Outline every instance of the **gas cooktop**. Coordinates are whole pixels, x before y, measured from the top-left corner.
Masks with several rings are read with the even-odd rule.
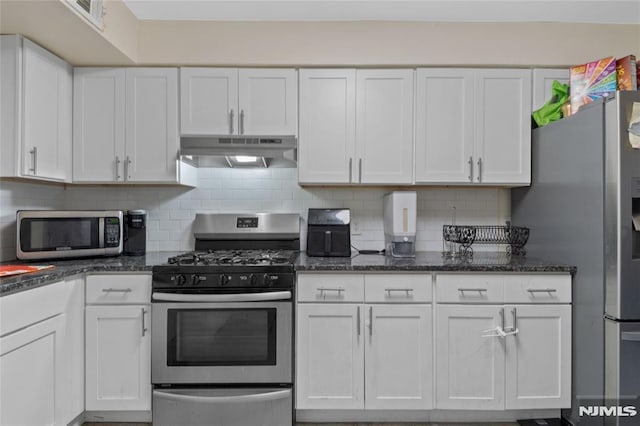
[[[293,264],[299,252],[292,250],[239,250],[218,250],[194,251],[181,254],[168,259],[169,264],[177,266],[258,266],[283,265]]]

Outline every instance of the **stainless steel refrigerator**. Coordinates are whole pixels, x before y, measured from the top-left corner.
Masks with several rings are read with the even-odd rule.
[[[532,142],[532,186],[512,190],[512,222],[518,225],[531,227],[527,250],[528,254],[578,266],[573,282],[572,405],[571,410],[563,410],[563,418],[573,424],[586,425],[640,425],[640,313],[640,150],[632,147],[629,130],[634,103],[640,103],[640,92],[620,92],[582,107],[577,114],[533,131]]]

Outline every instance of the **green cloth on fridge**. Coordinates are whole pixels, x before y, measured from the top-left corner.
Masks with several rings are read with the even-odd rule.
[[[554,121],[560,120],[562,117],[562,110],[561,112],[562,105],[566,103],[569,99],[569,85],[561,83],[554,79],[552,86],[552,96],[541,108],[533,112],[532,116],[536,124],[541,127]]]

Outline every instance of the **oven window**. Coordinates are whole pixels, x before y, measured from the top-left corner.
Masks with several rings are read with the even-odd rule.
[[[226,366],[249,365],[276,365],[276,308],[250,309],[168,309],[167,352],[167,365],[172,366]]]
[[[39,251],[70,250],[85,249],[95,248],[99,247],[99,218],[26,218],[21,220],[20,237],[20,243],[22,250],[26,252]]]

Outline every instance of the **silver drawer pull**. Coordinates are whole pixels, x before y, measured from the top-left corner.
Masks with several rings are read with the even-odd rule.
[[[481,293],[483,292],[487,292],[487,289],[485,288],[459,288],[458,291],[462,293],[467,292],[477,292]]]
[[[532,293],[552,293],[557,292],[557,289],[553,289],[547,288],[549,289],[527,289],[527,292]]]
[[[392,288],[386,288],[383,290],[387,292],[387,296],[390,297],[392,296],[392,292],[404,292],[406,293],[406,297],[410,297],[411,296],[410,292],[411,294],[414,290],[410,288],[400,288],[396,289]]]
[[[320,287],[322,288],[318,288],[318,290],[320,294],[321,297],[323,297],[325,292],[337,292],[338,297],[342,296],[342,292],[346,291],[345,290],[344,288],[328,288]]]
[[[128,293],[132,291],[132,289],[131,288],[119,289],[109,288],[105,288],[107,289],[102,289],[102,292],[109,293],[113,292],[116,293],[118,292],[123,293]]]

